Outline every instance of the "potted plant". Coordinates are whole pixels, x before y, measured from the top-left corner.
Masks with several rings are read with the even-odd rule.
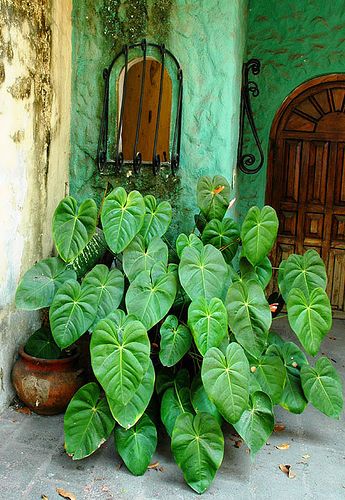
[[[92,366],[97,382],[90,382],[78,390],[68,406],[64,420],[66,452],[75,460],[84,458],[93,453],[114,431],[116,449],[129,470],[135,475],[144,474],[157,445],[157,403],[160,419],[171,439],[172,453],[188,484],[199,493],[204,492],[213,480],[223,458],[224,442],[222,424],[224,420],[231,424],[246,443],[253,457],[266,442],[274,427],[273,405],[280,405],[297,415],[310,403],[329,417],[338,418],[343,406],[341,381],[331,361],[323,356],[310,365],[302,349],[312,357],[318,353],[322,340],[331,328],[331,308],[326,293],[326,276],[324,264],[316,251],[310,250],[303,255],[292,255],[280,265],[278,278],[280,291],[286,303],[289,322],[301,345],[285,341],[271,330],[273,306],[267,302],[265,291],[272,277],[272,267],[268,257],[276,238],[279,223],[274,209],[267,206],[250,208],[241,228],[227,214],[231,196],[230,186],[224,177],[201,177],[197,187],[197,200],[200,211],[196,219],[198,228],[188,235],[180,233],[174,246],[164,237],[173,215],[170,204],[164,201],[160,203],[151,195],[143,196],[135,190],[129,193],[119,186],[105,198],[101,211],[102,227],[107,244],[116,259],[110,268],[98,264],[80,280],[73,278],[55,282],[51,296],[49,316],[52,335],[61,349],[67,348],[88,331],[92,331],[90,347]],[[90,199],[78,206],[73,198],[67,197],[58,207],[54,217],[55,243],[60,256],[66,263],[63,273],[87,244],[95,231],[97,215]]]

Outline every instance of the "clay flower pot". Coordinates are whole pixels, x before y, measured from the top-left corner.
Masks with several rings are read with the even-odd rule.
[[[12,372],[12,382],[19,398],[33,411],[38,414],[47,415],[51,415],[62,413],[66,408],[70,400],[78,389],[84,384],[83,371],[79,367],[78,361],[79,355],[79,351],[68,357],[54,360],[48,359],[38,358],[28,355],[24,350],[23,346],[19,347],[19,357],[14,366]]]

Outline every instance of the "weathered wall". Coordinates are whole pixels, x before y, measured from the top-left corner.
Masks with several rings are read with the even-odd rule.
[[[36,261],[51,252],[50,223],[52,208],[64,193],[67,178],[69,122],[69,112],[61,112],[62,105],[68,108],[70,81],[71,50],[70,45],[70,1],[46,0],[27,1],[23,0],[0,0],[0,171],[0,218],[1,222],[0,253],[0,411],[6,406],[12,395],[10,379],[11,368],[16,355],[18,344],[23,341],[38,323],[37,314],[16,311],[14,304],[14,293],[21,275]],[[51,69],[59,64],[58,72]]]
[[[262,61],[261,75],[256,79],[260,89],[260,95],[252,101],[257,126],[267,161],[269,136],[270,130],[275,114],[288,94],[303,82],[319,75],[344,71],[345,29],[345,10],[344,0],[335,0],[331,2],[323,0],[292,0],[281,2],[273,0],[249,0],[247,43],[247,58],[256,57]],[[264,204],[266,183],[266,165],[258,175],[239,175],[240,202],[238,209],[241,218],[247,208],[255,203]]]
[[[222,174],[232,181],[235,164],[238,133],[240,80],[245,38],[247,0],[211,0],[203,3],[198,0],[134,0],[124,3],[117,0],[75,0],[73,8],[73,76],[71,134],[71,159],[70,182],[71,192],[78,197],[93,196],[100,199],[108,179],[113,186],[121,184],[128,189],[141,189],[172,201],[180,228],[187,229],[193,225],[192,213],[195,209],[194,187],[199,176],[206,175]],[[149,41],[164,42],[179,60],[184,72],[184,100],[182,134],[181,166],[178,176],[174,178],[162,172],[160,176],[153,177],[150,169],[146,175],[104,179],[97,175],[95,163],[103,94],[102,70],[109,64],[117,49],[126,41],[140,41],[144,35]]]

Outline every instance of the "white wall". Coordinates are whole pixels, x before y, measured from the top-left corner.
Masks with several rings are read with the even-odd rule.
[[[7,406],[13,395],[10,379],[11,370],[19,345],[39,324],[38,314],[16,311],[14,303],[14,294],[20,278],[27,269],[39,259],[49,255],[52,250],[50,230],[51,215],[59,199],[63,197],[67,188],[69,152],[69,122],[71,69],[71,0],[38,0],[27,3],[6,0],[0,4],[0,222],[1,226],[0,237],[0,412]]]

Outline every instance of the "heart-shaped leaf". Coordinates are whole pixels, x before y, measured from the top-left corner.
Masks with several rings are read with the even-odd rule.
[[[200,353],[204,356],[207,351],[212,347],[219,347],[222,342],[227,336],[228,329],[226,308],[221,300],[217,298],[213,298],[208,302],[204,297],[200,297],[191,303],[188,310],[188,324],[191,330],[196,345]]]
[[[50,306],[58,287],[66,281],[76,279],[76,274],[74,270],[66,268],[66,264],[59,258],[55,257],[51,257],[40,261],[27,271],[21,280],[16,291],[15,299],[17,308],[27,310],[36,310]]]
[[[50,328],[44,326],[34,332],[29,338],[26,344],[24,349],[26,353],[30,355],[38,358],[51,359],[58,359],[61,355],[61,349],[57,345],[54,340],[51,333]]]
[[[241,231],[242,247],[244,256],[246,256],[250,263],[254,266],[258,265],[268,254],[274,245],[277,235],[279,223],[275,210],[269,206],[264,206],[261,210],[257,207],[250,208],[243,223]]]
[[[176,386],[180,388],[185,387],[190,387],[190,377],[189,373],[187,369],[182,369],[177,372],[176,377],[172,370],[165,368],[162,369],[157,372],[156,385],[156,391],[158,395],[162,394],[167,389],[174,386],[174,381],[176,384]]]
[[[142,271],[133,282],[129,286],[126,296],[126,306],[129,314],[132,314],[143,323],[148,330],[160,321],[168,312],[173,304],[176,295],[177,287],[176,279],[173,273],[160,274],[153,277],[154,271],[153,267],[151,274],[150,271]]]
[[[189,413],[184,413],[177,418],[172,435],[171,448],[176,462],[183,472],[184,478],[188,485],[199,494],[203,493],[209,486],[213,480],[217,471],[222,463],[224,451],[224,439],[222,431],[215,418],[206,413],[199,413],[195,416]]]
[[[153,195],[148,195],[144,197],[145,209],[145,215],[143,225],[140,232],[144,239],[147,243],[156,237],[160,237],[165,234],[171,222],[172,216],[172,208],[169,202],[165,201],[158,204],[156,199]]]
[[[254,456],[265,444],[268,438],[271,434],[274,428],[274,420],[272,403],[268,395],[259,391],[250,396],[249,404],[249,408],[245,410],[237,423],[233,424],[235,429],[244,440],[250,449],[252,456]]]
[[[101,218],[104,234],[109,248],[116,254],[122,252],[129,244],[140,230],[144,222],[145,210],[145,204],[142,195],[137,191],[131,191],[128,195],[122,187],[119,187],[114,190],[105,198],[101,214]]]
[[[342,383],[341,378],[333,366],[329,359],[325,357],[321,357],[316,363],[314,368],[309,365],[303,365],[301,369],[301,380],[304,393],[307,398],[313,405],[313,406],[326,415],[333,418],[339,418],[343,408]]]
[[[188,236],[186,234],[182,233],[178,236],[178,237],[176,241],[176,251],[179,258],[181,258],[182,253],[185,247],[193,247],[197,249],[199,251],[201,251],[203,247],[203,244],[201,240],[194,234],[193,233]]]
[[[150,240],[149,244],[146,246],[143,236],[137,235],[123,252],[123,269],[130,282],[131,282],[137,277],[139,273],[146,270],[150,272],[155,263],[161,262],[165,269],[168,264],[168,250],[167,245],[163,242],[161,238],[156,237]]]
[[[150,358],[147,370],[138,388],[128,403],[124,404],[110,396],[106,395],[112,415],[115,419],[124,429],[128,429],[134,425],[141,417],[149,404],[153,391],[155,383],[155,371],[151,360]]]
[[[174,428],[175,422],[178,416],[185,412],[193,413],[193,409],[190,398],[190,391],[189,387],[180,387],[175,380],[172,387],[168,388],[165,392],[162,399],[161,404],[161,419],[169,436],[171,436]]]
[[[52,227],[53,235],[53,239],[57,250],[60,256],[64,261],[69,262],[73,261],[82,251],[95,233],[97,221],[97,206],[94,200],[88,199],[83,202],[79,207],[77,202],[72,196],[68,196],[61,201],[55,211],[53,217]]]
[[[107,394],[107,398],[111,412],[116,421],[124,428],[128,429],[134,425],[142,416],[148,406],[152,396],[154,388],[155,376],[154,367],[150,358],[148,368],[137,390],[127,404],[123,404],[119,401],[113,398]]]
[[[288,319],[291,327],[294,331],[305,349],[310,355],[314,356],[318,353],[322,340],[332,327],[332,313],[330,303],[326,292],[321,288],[316,288],[307,296],[299,289],[295,288],[290,291],[287,304],[288,314]]]
[[[217,421],[220,426],[223,420],[215,405],[211,401],[207,395],[201,379],[201,374],[199,373],[194,379],[192,384],[191,391],[191,400],[193,408],[196,413],[207,413],[213,416]]]
[[[281,263],[279,275],[279,286],[284,299],[287,303],[289,293],[292,289],[297,288],[304,292],[306,296],[314,289],[318,287],[324,290],[326,289],[327,281],[325,266],[323,261],[319,255],[315,250],[311,249],[306,252],[303,256],[294,254],[290,255],[283,265]]]
[[[263,291],[261,287],[257,282],[252,280],[247,282],[235,282],[230,287],[226,299],[226,306],[228,314],[229,325],[234,334],[236,339],[244,348],[247,352],[256,358],[260,357],[265,347],[268,333],[272,320],[271,312]]]
[[[227,265],[220,251],[211,245],[207,245],[199,252],[196,248],[188,247],[184,249],[179,266],[179,278],[181,284],[191,300],[195,300],[201,296],[208,300],[214,297],[220,297],[223,291],[222,289],[228,274],[228,270]]]
[[[240,239],[240,232],[238,224],[232,218],[224,218],[223,220],[213,219],[207,224],[202,234],[202,240],[204,244],[211,244],[221,251],[226,262],[230,264],[237,252]]]
[[[120,310],[116,311],[103,320],[98,323],[92,335],[90,348],[92,367],[96,377],[110,399],[115,400],[125,405],[130,401],[138,390],[149,365],[150,344],[146,330],[144,326],[132,316],[126,316],[124,312]]]
[[[272,345],[267,349],[267,354],[279,356],[283,362],[286,370],[286,379],[284,389],[279,402],[280,405],[292,413],[299,414],[303,412],[307,404],[307,401],[303,392],[300,377],[300,370],[302,366],[308,364],[308,362],[304,354],[294,342],[283,342],[282,340],[280,346]]]
[[[229,423],[233,423],[237,421],[247,406],[249,395],[249,364],[245,354],[241,346],[236,343],[232,343],[227,347],[225,356],[218,348],[212,348],[207,351],[203,360],[201,374],[203,384],[207,394],[210,399],[216,406],[218,410]]]
[[[92,382],[85,385],[76,392],[69,404],[64,417],[65,446],[67,454],[71,456],[75,460],[82,459],[90,455],[100,447],[108,438],[114,428],[115,422],[112,416],[105,398],[101,397],[98,384]]]
[[[90,328],[91,332],[96,323],[107,316],[117,308],[122,300],[124,288],[124,277],[119,269],[115,269],[109,270],[106,265],[99,264],[94,267],[85,277],[83,281],[83,289],[96,290],[97,296],[97,312],[93,324]]]
[[[255,279],[259,281],[259,282],[264,290],[269,283],[272,277],[272,266],[270,261],[268,257],[265,257],[262,262],[255,266],[252,266],[249,262],[245,256],[240,259],[240,268],[242,280],[247,281],[251,279]]]
[[[276,404],[280,401],[286,381],[286,370],[280,357],[271,355],[263,355],[257,362],[251,363],[256,369],[253,375],[258,382],[262,391],[269,395],[273,403]]]
[[[207,220],[216,219],[222,220],[228,208],[230,201],[230,186],[225,177],[216,175],[212,178],[207,176],[200,177],[197,186],[197,204],[203,214],[207,219]]]
[[[170,367],[174,365],[183,358],[183,357],[188,351],[192,342],[192,337],[188,328],[182,324],[178,324],[178,320],[176,316],[170,314],[165,320],[160,329],[161,340],[160,345],[159,359],[164,366]]]
[[[97,310],[97,302],[98,298],[97,291],[92,287],[86,287],[80,286],[78,282],[73,280],[69,280],[62,285],[56,293],[50,308],[49,313],[50,325],[54,339],[58,346],[63,349],[71,345],[83,335],[93,323]]]
[[[120,427],[116,427],[114,432],[115,438],[115,447],[130,472],[136,476],[143,475],[151,461],[154,452],[155,452],[157,444],[157,433],[155,425],[145,413],[140,420],[131,428],[126,430]]]

